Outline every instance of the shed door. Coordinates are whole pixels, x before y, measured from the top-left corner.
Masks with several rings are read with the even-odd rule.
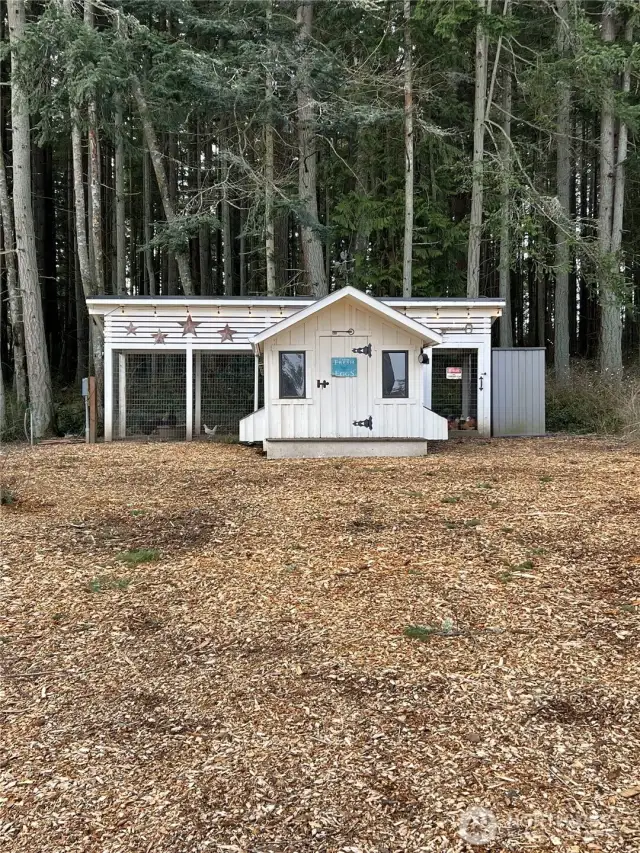
[[[353,421],[365,421],[372,418],[372,411],[369,382],[372,359],[366,351],[369,344],[369,338],[364,336],[320,336],[316,386],[314,390],[320,410],[320,437],[325,438],[369,438],[373,432],[368,425],[355,426]],[[352,352],[356,349],[364,350],[364,352]]]
[[[493,373],[492,388],[493,434],[499,436],[541,435],[545,433],[545,348],[500,348],[492,350],[492,369]]]

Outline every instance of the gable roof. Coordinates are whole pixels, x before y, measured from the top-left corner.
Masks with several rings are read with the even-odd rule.
[[[251,338],[251,342],[255,348],[265,341],[302,322],[314,314],[341,300],[349,298],[355,301],[372,313],[376,314],[391,324],[418,337],[424,342],[433,345],[442,343],[441,335],[422,324],[410,318],[383,302],[351,286],[346,286],[332,293],[297,311],[281,321]]]

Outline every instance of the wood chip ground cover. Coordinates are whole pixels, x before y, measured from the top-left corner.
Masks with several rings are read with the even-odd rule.
[[[0,477],[16,501],[2,510],[0,641],[0,849],[29,853],[68,851],[195,853],[202,851],[409,851],[512,850],[615,851],[640,849],[640,753],[638,631],[640,625],[639,454],[625,445],[587,438],[453,443],[421,460],[266,461],[253,450],[227,445],[143,444],[47,447],[10,451],[0,461]],[[472,805],[490,810],[496,818],[495,838],[484,847],[470,846],[459,835],[460,818]],[[158,558],[136,564],[117,556],[134,549],[159,550]]]

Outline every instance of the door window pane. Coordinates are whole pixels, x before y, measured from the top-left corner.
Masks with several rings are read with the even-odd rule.
[[[306,394],[305,369],[305,352],[286,352],[282,351],[279,355],[279,380],[280,398],[305,398]]]
[[[382,353],[382,368],[383,398],[404,398],[408,397],[408,351],[386,351]]]

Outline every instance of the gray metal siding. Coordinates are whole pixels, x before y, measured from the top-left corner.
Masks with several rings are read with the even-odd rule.
[[[492,350],[492,416],[493,436],[540,435],[545,434],[545,348],[500,348]]]

